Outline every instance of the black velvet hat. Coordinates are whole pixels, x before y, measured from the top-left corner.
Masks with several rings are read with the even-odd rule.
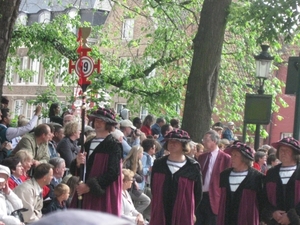
[[[185,131],[180,129],[176,129],[170,132],[166,135],[164,137],[165,141],[167,141],[171,139],[173,139],[177,140],[181,142],[187,142],[191,141],[189,134]]]
[[[295,150],[296,150],[297,153],[300,154],[300,146],[299,141],[295,139],[292,137],[287,137],[285,138],[284,138],[277,142],[271,144],[274,148],[279,149],[280,146],[284,145],[290,147]]]
[[[118,123],[115,119],[116,117],[114,113],[114,112],[109,109],[99,107],[97,111],[92,112],[90,115],[91,118],[97,118],[101,119],[107,123],[113,125],[117,125]]]
[[[251,160],[252,161],[254,160],[254,156],[255,152],[252,148],[243,143],[239,141],[235,141],[232,145],[230,145],[224,149],[224,152],[231,155],[232,150],[235,150],[233,149],[240,151],[242,155],[246,157],[246,158]]]

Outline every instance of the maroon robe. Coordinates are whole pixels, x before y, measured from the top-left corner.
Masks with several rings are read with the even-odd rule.
[[[87,158],[86,179],[86,184],[90,187],[90,192],[83,195],[83,199],[82,206],[83,209],[93,210],[105,212],[119,216],[121,215],[122,182],[121,174],[122,164],[122,148],[120,144],[109,134],[94,150],[92,154]],[[75,194],[72,200],[71,206],[74,208],[77,204],[77,194]],[[90,145],[90,142],[85,144],[85,151],[88,153]],[[72,174],[74,172],[74,166],[75,162],[72,162],[71,169]]]
[[[300,225],[300,167],[299,162],[295,171],[291,177],[286,185],[283,185],[279,174],[280,168],[282,164],[280,164],[268,170],[267,172],[264,191],[266,196],[264,209],[263,209],[262,213],[264,221],[269,225],[278,225],[279,223],[272,218],[273,211],[280,210],[285,211],[290,221],[290,225]]]
[[[152,193],[151,210],[151,216],[150,225],[194,225],[194,217],[196,208],[200,202],[202,195],[202,182],[200,168],[198,163],[194,159],[187,157],[187,161],[185,165],[172,175],[169,169],[166,160],[167,162],[168,155],[159,159],[155,160],[152,170],[151,189]]]
[[[221,194],[219,211],[217,225],[259,225],[260,219],[259,212],[263,204],[262,200],[263,192],[263,179],[264,175],[256,170],[252,168],[248,168],[248,173],[235,192],[231,192],[230,187],[229,180],[229,176],[233,168],[229,168],[224,171],[220,174],[220,182]]]

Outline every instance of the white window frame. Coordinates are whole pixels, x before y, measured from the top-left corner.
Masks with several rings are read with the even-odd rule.
[[[39,23],[43,23],[46,24],[50,22],[51,18],[51,12],[50,12],[46,10],[43,11],[39,13],[38,21]]]
[[[26,103],[26,110],[25,115],[26,113],[25,117],[28,118],[32,118],[35,112],[34,112],[36,108],[33,104]]]
[[[128,19],[124,19],[122,26],[122,39],[125,40],[129,40],[133,39],[134,31],[134,19],[126,18]]]
[[[19,99],[15,99],[17,100],[14,100],[14,115],[20,116],[19,115],[23,114],[23,100]]]
[[[29,83],[34,84],[38,84],[40,71],[40,61],[37,59],[31,59],[30,62],[30,70],[34,72],[33,76],[29,78]]]
[[[61,75],[62,74],[65,72],[69,73],[68,72],[68,66],[64,66],[64,64],[68,65],[67,60],[68,60],[67,58],[63,58],[61,61],[61,64],[59,70],[59,74],[57,74],[56,80],[56,84],[61,85],[64,83],[63,80],[63,79]]]
[[[16,22],[16,24],[26,26],[27,24],[28,17],[27,14],[20,12]]]
[[[9,64],[7,64],[6,69],[4,84],[14,83],[13,82],[13,66]]]
[[[283,132],[280,134],[281,138],[280,139],[289,137],[293,137],[293,133],[285,132]]]
[[[20,58],[20,66],[21,68],[19,69],[23,70],[27,70],[28,68],[28,62],[29,58],[28,56],[24,56]],[[20,77],[21,76],[17,75],[17,79],[16,84],[25,84],[25,79]]]
[[[70,9],[68,13],[68,14],[70,18],[70,19],[74,19],[78,14],[78,11],[77,10],[73,8],[74,9]],[[76,35],[77,35],[76,28],[76,27],[71,24],[68,24],[67,26],[71,32],[72,32]]]
[[[127,104],[125,103],[115,103],[115,110],[118,115],[120,115],[120,114],[121,111],[124,107],[125,109]]]

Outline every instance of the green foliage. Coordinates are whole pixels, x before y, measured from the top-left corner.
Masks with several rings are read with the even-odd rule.
[[[258,55],[261,50],[259,44],[267,42],[271,45],[270,52],[275,58],[273,64],[273,74],[275,74],[277,69],[276,65],[282,63],[282,46],[290,41],[300,40],[297,34],[299,26],[294,26],[300,21],[296,18],[300,16],[289,12],[295,11],[295,3],[290,7],[291,1],[264,1],[266,0],[248,1],[245,0],[232,3],[228,20],[226,37],[225,38],[223,49],[221,69],[219,80],[219,90],[215,108],[222,107],[222,111],[215,109],[214,111],[221,121],[234,121],[243,122],[245,93],[257,93],[257,80],[255,77],[255,61],[253,55]],[[270,75],[270,79],[265,82],[265,94],[269,94],[273,95],[272,112],[278,112],[280,107],[288,107],[287,103],[281,98],[276,96],[281,93],[281,89],[284,85],[284,82],[280,80],[274,75]],[[293,17],[288,20],[293,22],[284,25],[284,20],[288,15]],[[255,128],[252,124],[247,126],[250,133],[254,133]],[[266,131],[261,129],[261,137],[267,137]],[[289,14],[283,13],[288,11]]]
[[[37,93],[37,98],[35,99],[30,100],[26,101],[30,104],[37,105],[43,105],[48,107],[42,107],[42,116],[43,118],[47,118],[48,117],[49,109],[52,103],[55,103],[60,102],[58,98],[57,97],[55,87],[50,87],[44,91],[40,92]]]
[[[101,74],[93,73],[89,79],[93,82],[88,89],[88,101],[99,102],[107,101],[107,96],[100,93],[107,93],[112,97],[116,95],[128,99],[128,107],[134,112],[140,112],[141,106],[148,108],[149,112],[158,115],[178,116],[175,106],[181,105],[184,100],[184,94],[192,61],[193,51],[192,40],[198,28],[201,8],[204,0],[181,1],[177,0],[146,0],[134,2],[124,0],[115,2],[114,9],[122,9],[125,14],[119,14],[116,18],[119,23],[93,27],[92,37],[98,38],[99,42],[92,45],[91,57],[95,59],[101,59]],[[217,100],[214,112],[222,121],[243,121],[244,99],[245,93],[256,93],[255,65],[253,54],[258,54],[261,50],[257,45],[266,41],[271,44],[271,54],[275,56],[274,65],[282,63],[281,54],[282,45],[288,41],[299,40],[298,26],[299,20],[296,10],[296,2],[291,0],[257,0],[253,1],[242,0],[232,3],[228,20],[227,30],[223,48]],[[22,45],[29,49],[28,55],[32,58],[38,58],[46,69],[45,78],[49,86],[49,92],[42,93],[40,98],[35,103],[39,101],[50,103],[55,100],[47,98],[54,94],[55,78],[61,78],[64,82],[61,89],[72,97],[74,88],[77,84],[78,76],[67,74],[68,59],[75,61],[78,57],[76,50],[78,46],[75,35],[70,31],[69,27],[91,26],[87,23],[81,23],[78,17],[73,19],[61,14],[48,24],[34,24],[30,26],[18,26],[14,32],[13,41],[10,49],[11,59],[19,76],[28,79],[33,75],[30,71],[20,70],[20,62],[17,58],[17,48]],[[265,93],[273,95],[273,111],[277,112],[280,106],[287,107],[286,103],[281,99],[276,97],[281,91],[283,82],[274,77],[266,82]],[[130,40],[121,40],[120,36],[122,24],[125,18],[131,18],[141,22],[134,32],[141,32]]]

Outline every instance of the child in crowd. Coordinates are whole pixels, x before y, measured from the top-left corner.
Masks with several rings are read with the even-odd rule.
[[[52,212],[61,210],[65,210],[67,208],[66,205],[66,201],[68,200],[70,193],[70,189],[68,185],[61,183],[54,188],[54,191],[55,197],[48,206],[43,212],[43,214],[46,214]]]

